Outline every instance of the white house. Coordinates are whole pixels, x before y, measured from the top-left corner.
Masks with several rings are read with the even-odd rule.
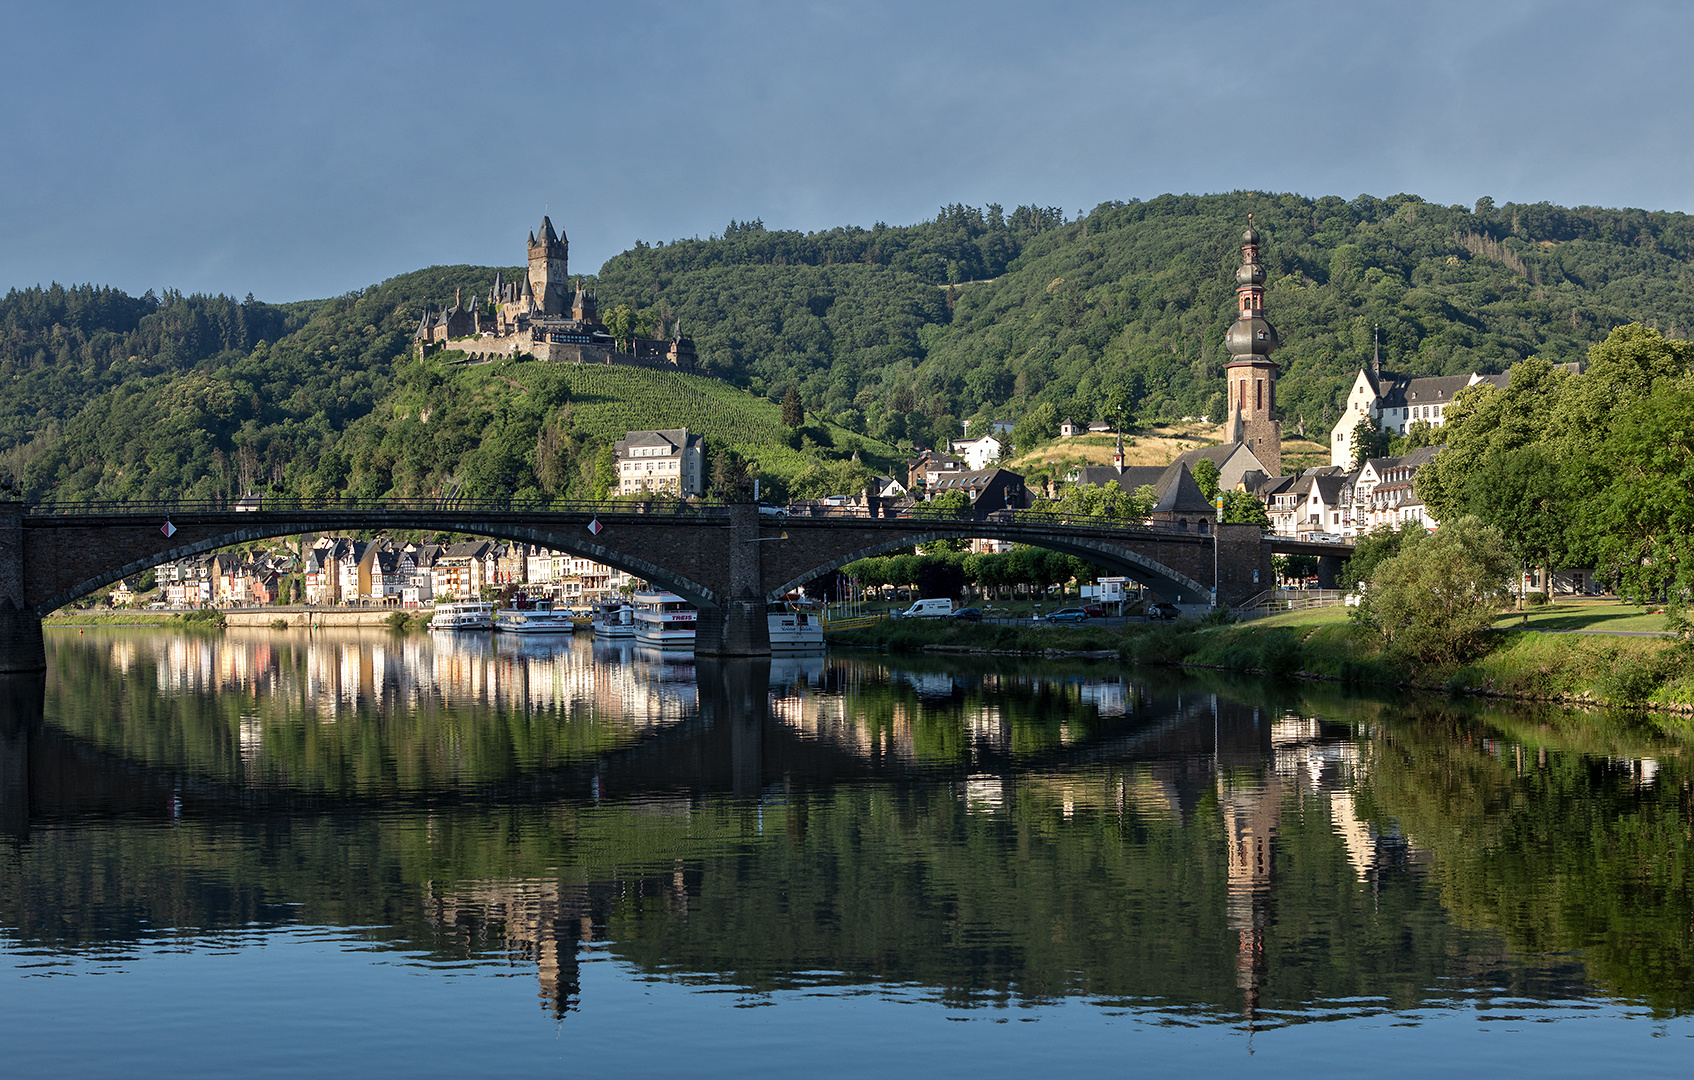
[[[619,495],[630,495],[646,491],[672,493],[684,497],[704,494],[704,443],[702,435],[690,435],[686,428],[645,431],[632,431],[614,445]]]
[[[980,471],[988,469],[1000,459],[1003,449],[1002,440],[991,434],[975,439],[952,441],[950,448],[952,453],[959,456],[966,464],[966,471]]]
[[[1341,418],[1331,433],[1331,465],[1344,468],[1353,464],[1353,431],[1363,419],[1370,418],[1386,431],[1403,435],[1412,424],[1422,420],[1438,428],[1444,424],[1446,410],[1459,390],[1485,381],[1504,389],[1509,376],[1477,374],[1423,378],[1415,378],[1387,373],[1374,366],[1359,371],[1343,405]]]

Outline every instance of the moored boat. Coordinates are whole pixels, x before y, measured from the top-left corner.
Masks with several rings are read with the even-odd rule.
[[[512,607],[496,612],[495,629],[502,633],[537,634],[558,634],[573,633],[575,629],[572,613],[567,609],[555,608],[552,600],[519,597],[514,600]]]
[[[591,621],[594,633],[597,637],[610,638],[631,638],[635,637],[634,608],[628,602],[616,601],[601,604],[594,609]]]
[[[824,648],[823,629],[819,613],[815,608],[805,605],[782,603],[774,603],[767,606],[768,633],[772,650],[788,652],[803,651],[818,651]]]
[[[636,593],[634,600],[635,639],[646,645],[673,647],[692,647],[695,639],[695,626],[697,611],[694,606],[676,594],[661,590]]]
[[[436,605],[427,627],[433,631],[461,631],[488,630],[493,628],[493,605],[485,602],[451,602]]]

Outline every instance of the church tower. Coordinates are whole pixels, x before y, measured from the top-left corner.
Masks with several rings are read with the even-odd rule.
[[[544,216],[539,235],[531,233],[528,244],[528,280],[541,316],[562,317],[568,314],[568,240],[555,232],[548,217]]]
[[[1276,333],[1263,316],[1265,271],[1259,260],[1260,235],[1250,224],[1242,238],[1242,264],[1236,273],[1238,302],[1236,319],[1224,339],[1232,358],[1226,366],[1230,440],[1245,443],[1272,476],[1280,475],[1280,423],[1274,419],[1277,366],[1269,355],[1278,345]]]

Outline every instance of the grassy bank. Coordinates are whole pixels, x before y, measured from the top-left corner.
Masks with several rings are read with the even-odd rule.
[[[43,627],[130,626],[137,627],[160,626],[209,625],[219,622],[216,612],[171,612],[120,609],[116,610],[61,610],[43,617]]]

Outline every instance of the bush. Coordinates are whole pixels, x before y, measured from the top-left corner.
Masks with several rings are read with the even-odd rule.
[[[1478,654],[1499,608],[1506,581],[1516,569],[1500,531],[1467,514],[1433,534],[1405,537],[1398,553],[1382,561],[1371,575],[1371,584],[1352,617],[1376,634],[1387,651],[1424,664],[1460,663]]]

